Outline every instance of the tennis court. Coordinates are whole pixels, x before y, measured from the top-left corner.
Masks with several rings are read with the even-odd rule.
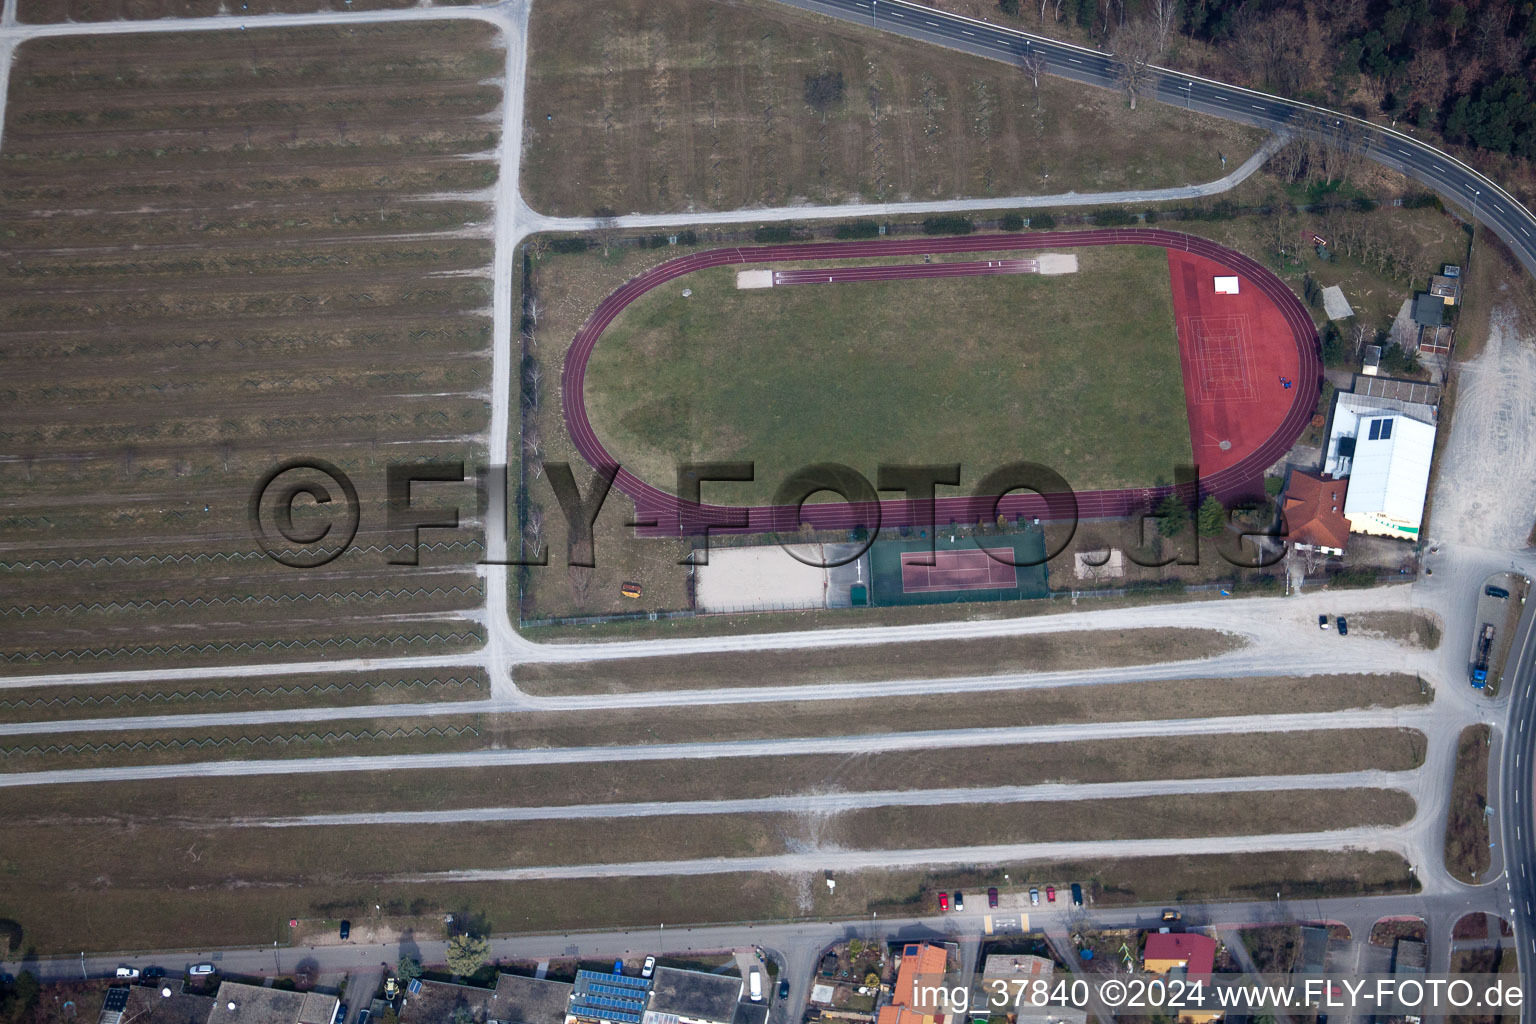
[[[887,607],[920,604],[1014,600],[1046,597],[1049,593],[1044,537],[1041,527],[1020,523],[1014,532],[981,537],[952,534],[949,527],[940,526],[931,539],[923,529],[900,539],[880,539],[869,550],[870,604]]]
[[[902,592],[910,593],[993,589],[1016,586],[1018,569],[1012,563],[1015,557],[1012,546],[986,549],[902,552],[901,559]]]

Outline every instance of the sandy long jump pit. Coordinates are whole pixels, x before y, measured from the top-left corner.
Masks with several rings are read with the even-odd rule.
[[[825,608],[829,574],[824,567],[805,565],[776,544],[739,548],[710,548],[707,564],[695,568],[695,604],[698,610],[715,612],[760,608]],[[818,545],[801,545],[796,548],[808,559],[826,560]]]

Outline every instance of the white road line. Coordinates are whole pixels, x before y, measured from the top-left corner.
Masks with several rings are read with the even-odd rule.
[[[1084,62],[1077,58],[1073,57],[1066,58],[1071,62],[1081,64]]]
[[[1249,104],[1254,109],[1260,110],[1262,111],[1267,109],[1264,106],[1257,104]]]
[[[975,33],[968,30],[962,30],[962,33],[969,36],[975,36]]]

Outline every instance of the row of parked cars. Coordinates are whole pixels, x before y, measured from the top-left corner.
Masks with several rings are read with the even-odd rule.
[[[142,972],[137,968],[129,966],[121,966],[116,969],[116,978],[130,980],[153,980],[162,979],[167,976],[167,972],[164,968],[156,966],[145,968]],[[216,967],[210,963],[193,964],[187,969],[186,973],[191,976],[210,976],[216,972]]]
[[[1081,885],[1074,882],[1070,887],[1072,904],[1081,907],[1084,903]],[[999,904],[999,891],[995,886],[987,890],[988,909],[996,909]],[[951,896],[945,892],[939,892],[938,897],[940,912],[947,912],[951,911]],[[956,890],[953,895],[953,911],[964,912],[964,892]],[[1029,891],[1030,902],[1032,906],[1039,906],[1041,902],[1041,889],[1032,886]],[[1044,890],[1046,902],[1054,904],[1057,900],[1057,892],[1054,886],[1048,884]]]

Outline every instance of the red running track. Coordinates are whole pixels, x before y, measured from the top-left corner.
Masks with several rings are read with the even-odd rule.
[[[1238,453],[1231,463],[1200,478],[1200,492],[1228,499],[1262,494],[1263,472],[1289,450],[1314,413],[1321,384],[1319,341],[1309,313],[1284,283],[1256,261],[1208,240],[1176,232],[1146,228],[779,245],[714,249],[678,258],[644,271],[605,298],[573,339],[562,374],[562,407],[573,442],[585,460],[596,469],[615,472],[614,486],[634,501],[642,536],[674,536],[700,533],[706,527],[740,533],[793,532],[803,520],[824,529],[846,529],[857,525],[916,526],[927,522],[924,508],[906,500],[736,508],[686,503],[618,466],[594,432],[584,405],[585,372],[592,352],[603,332],[624,308],[645,293],[672,280],[703,269],[736,264],[883,257],[985,251],[1036,250],[1115,245],[1149,245],[1202,257],[1225,267],[1269,299],[1290,331],[1298,369],[1291,389],[1273,392],[1273,400],[1285,410],[1273,432],[1246,453]],[[999,500],[994,496],[937,498],[935,522],[975,522],[1001,514],[1055,520],[1079,518],[1123,518],[1150,512],[1173,488],[1166,486],[1045,495],[1016,491]],[[723,527],[714,525],[745,513],[747,526]],[[919,265],[923,270],[942,271],[946,264]]]

